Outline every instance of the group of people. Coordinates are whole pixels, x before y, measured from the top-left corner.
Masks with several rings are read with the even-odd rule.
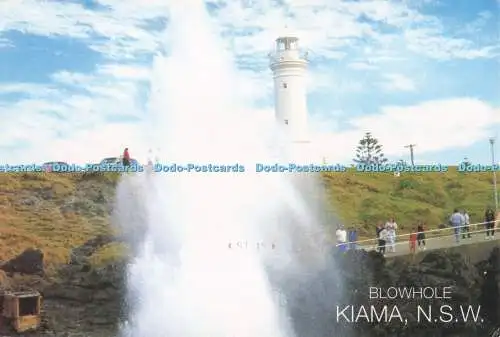
[[[396,241],[398,226],[394,218],[390,218],[385,224],[381,223],[378,224],[376,229],[377,245],[377,250],[380,254],[384,255],[387,253],[396,253]],[[418,241],[418,246],[425,250],[425,240],[424,225],[420,223],[416,229],[417,232],[410,235],[410,250],[415,250],[417,241]]]
[[[344,252],[348,250],[349,249],[356,249],[357,243],[356,245],[357,239],[357,232],[353,227],[348,230],[345,229],[344,226],[339,224],[338,226],[337,224],[336,237],[337,245],[339,248],[340,252]]]
[[[410,247],[410,253],[414,253],[416,252],[417,244],[419,250],[425,250],[426,248],[425,226],[424,223],[420,222],[413,231],[410,235],[409,241]]]
[[[393,218],[383,225],[381,223],[377,225],[376,233],[378,241],[377,249],[379,253],[384,255],[389,252],[394,254],[396,251],[396,234],[398,226]],[[459,243],[461,238],[464,239],[472,239],[472,232],[470,228],[470,217],[467,210],[461,210],[455,209],[449,220],[449,224],[454,230],[455,241]],[[409,237],[409,247],[410,253],[415,253],[417,249],[422,250],[426,249],[425,223],[420,223],[414,227]],[[487,208],[484,216],[485,236],[486,241],[494,238],[495,232],[496,215],[494,210],[491,207]]]
[[[449,220],[449,224],[453,227],[454,231],[455,240],[458,244],[460,242],[460,238],[465,239],[471,239],[470,218],[468,212],[465,210],[460,211],[457,209],[455,209]],[[484,219],[483,223],[485,228],[485,239],[490,240],[494,238],[495,232],[496,214],[492,207],[488,207],[485,212]]]
[[[121,157],[122,165],[125,167],[130,167],[131,163],[131,159],[128,148],[125,148]],[[152,154],[152,150],[150,149],[148,153],[149,155],[147,165],[148,170],[151,171],[152,171],[153,167]]]

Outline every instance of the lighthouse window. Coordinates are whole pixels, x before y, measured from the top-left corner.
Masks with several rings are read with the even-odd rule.
[[[288,120],[284,120],[285,124],[288,125]]]
[[[287,83],[283,83],[282,86],[282,87],[286,89],[287,87]]]

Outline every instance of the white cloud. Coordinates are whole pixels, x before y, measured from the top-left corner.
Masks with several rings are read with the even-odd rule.
[[[8,159],[19,162],[61,160],[67,157],[66,161],[96,161],[101,157],[116,154],[116,149],[123,145],[123,140],[130,137],[132,143],[140,143],[139,135],[140,123],[121,123],[111,121],[117,117],[122,119],[128,116],[139,120],[141,113],[138,102],[136,79],[143,79],[146,73],[144,67],[139,67],[105,64],[94,74],[73,73],[65,71],[53,74],[52,78],[54,82],[43,85],[38,84],[14,83],[0,86],[1,94],[16,93],[27,94],[31,97],[11,104],[0,105],[0,115],[9,115],[0,126],[0,146],[14,147],[9,152]],[[15,148],[20,144],[30,144],[29,148]]]
[[[404,32],[404,38],[408,45],[408,49],[422,54],[429,57],[439,59],[446,60],[456,58],[466,59],[485,58],[491,57],[498,54],[498,46],[494,45],[482,47],[475,47],[473,41],[463,38],[450,38],[440,35],[441,31],[434,28],[420,28],[418,29],[414,29]]]
[[[149,68],[145,67],[137,66],[129,66],[114,64],[102,65],[98,70],[98,73],[105,75],[103,76],[110,75],[117,78],[133,80],[149,80],[151,76],[151,72]]]
[[[319,134],[315,141],[330,160],[342,162],[348,161],[353,158],[356,145],[366,132],[372,132],[373,136],[379,139],[387,155],[398,157],[406,155],[407,151],[404,146],[408,144],[417,144],[421,153],[435,152],[458,147],[466,147],[480,140],[485,140],[493,135],[500,122],[500,110],[476,99],[468,98],[453,98],[451,99],[425,102],[417,105],[403,107],[395,106],[382,108],[382,113],[351,119],[352,129],[344,132],[339,130],[333,134]]]
[[[23,94],[28,96],[32,98],[38,98],[50,96],[58,93],[58,90],[47,85],[28,83],[18,83],[12,82],[10,83],[0,84],[0,95],[13,94]]]
[[[416,90],[416,84],[412,79],[405,76],[401,74],[384,74],[383,77],[387,80],[381,83],[382,88],[388,91],[412,91]]]
[[[422,14],[415,8],[409,6],[404,2],[377,2],[373,1],[345,2],[337,0],[293,1],[284,1],[284,6],[265,0],[257,0],[249,2],[227,1],[218,1],[219,8],[214,17],[229,36],[228,42],[239,56],[250,55],[265,55],[272,46],[271,41],[282,32],[286,24],[302,37],[304,45],[318,55],[334,59],[344,54],[340,48],[357,44],[356,39],[375,41],[383,46],[396,38],[396,34],[391,35],[379,33],[369,24],[358,20],[361,16],[389,25],[406,33],[405,39],[411,49],[430,56],[442,57],[443,53],[435,48],[439,44],[450,53],[458,57],[486,56],[490,48],[476,48],[470,40],[444,37],[442,24],[437,18]],[[90,47],[111,57],[124,59],[131,58],[138,53],[157,50],[159,36],[146,28],[145,21],[165,17],[168,12],[169,2],[156,0],[145,1],[131,0],[125,2],[116,0],[103,0],[99,1],[107,10],[92,11],[74,3],[29,0],[21,2],[12,0],[2,2],[0,9],[0,30],[15,29],[24,32],[42,35],[62,35],[87,41]],[[93,37],[104,37],[108,39],[99,41]],[[245,28],[253,33],[241,34]],[[424,23],[427,28],[420,28]]]
[[[378,67],[372,64],[370,63],[372,62],[353,62],[349,64],[348,63],[348,67],[352,69],[359,70],[373,70],[378,69]]]
[[[52,82],[45,85],[25,83],[1,84],[0,92],[4,94],[22,92],[30,97],[15,103],[0,103],[0,112],[12,116],[0,125],[0,147],[23,142],[35,144],[33,148],[11,153],[12,160],[42,159],[95,160],[122,150],[125,134],[127,145],[140,152],[145,143],[140,139],[141,124],[109,122],[121,115],[140,119],[145,112],[138,100],[141,83],[152,78],[150,65],[138,62],[138,55],[157,53],[163,35],[151,27],[153,20],[163,19],[168,15],[169,1],[153,0],[99,0],[106,9],[92,11],[74,3],[30,0],[23,1],[7,0],[0,3],[0,31],[16,30],[26,33],[47,36],[63,36],[84,42],[107,59],[105,63],[96,65],[95,73],[79,73],[63,71],[52,74]],[[409,57],[407,50],[435,59],[493,57],[496,51],[494,46],[478,45],[464,37],[447,37],[442,23],[438,18],[421,14],[412,2],[379,2],[373,1],[345,2],[338,0],[286,0],[281,8],[272,0],[218,1],[219,7],[212,19],[224,37],[223,44],[231,52],[242,69],[237,72],[238,91],[246,93],[246,100],[268,98],[272,92],[272,76],[267,68],[266,54],[273,48],[273,41],[288,24],[290,31],[299,33],[304,48],[310,51],[312,62],[326,61],[335,64],[349,57],[357,58],[346,62],[351,69],[375,72],[388,64],[393,66]],[[380,113],[350,121],[354,129],[341,131],[337,114],[310,122],[318,131],[314,136],[320,150],[340,160],[349,160],[358,141],[366,130],[372,131],[383,143],[387,153],[397,155],[405,151],[402,145],[411,142],[419,143],[419,151],[435,151],[456,146],[465,146],[484,136],[489,123],[499,111],[477,100],[458,98],[405,107],[385,107]],[[366,90],[365,85],[349,77],[340,77],[333,67],[321,66],[312,71],[308,79],[310,91],[323,91],[338,95]],[[391,71],[383,75],[386,81],[380,84],[387,90],[416,91],[417,84],[391,67]],[[381,32],[360,17],[389,25],[396,32],[389,34]],[[273,115],[268,107],[256,111],[265,123]],[[198,47],[197,58],[211,58],[202,42]],[[10,46],[12,42],[0,37],[0,48]],[[216,92],[216,85],[206,90]],[[183,80],[182,74],[177,74],[179,82]],[[190,29],[199,29],[195,23]],[[350,116],[348,110],[341,116]],[[458,128],[464,131],[454,132]]]
[[[12,42],[7,39],[3,38],[0,37],[0,48],[8,48],[13,47],[13,46]]]
[[[124,146],[130,146],[131,156],[145,162],[147,151],[147,146],[141,140],[141,133],[143,130],[140,125],[135,124],[117,123],[108,123],[108,124],[92,128],[75,131],[70,132],[69,136],[63,139],[59,139],[49,132],[41,130],[36,132],[34,126],[30,131],[35,132],[39,142],[37,146],[32,148],[15,150],[9,155],[9,163],[28,163],[32,162],[39,163],[50,161],[64,161],[70,163],[77,163],[81,164],[90,163],[95,163],[106,157],[118,157],[122,154]],[[51,123],[37,117],[37,123],[43,123],[48,126]],[[22,124],[23,130],[28,130],[27,126]],[[9,141],[15,138],[9,137]],[[19,140],[23,141],[21,136]]]
[[[137,53],[152,52],[157,49],[157,36],[143,27],[144,20],[151,19],[166,15],[167,7],[165,3],[160,1],[152,1],[140,2],[132,0],[125,3],[114,1],[99,1],[102,5],[107,6],[108,10],[92,11],[76,3],[64,2],[28,0],[24,1],[8,0],[0,3],[0,31],[15,30],[26,33],[44,36],[66,36],[71,38],[83,40],[93,49],[115,59],[132,59]]]
[[[402,140],[405,144],[412,143],[418,143],[420,149],[427,151],[435,151],[457,146],[464,147],[470,145],[479,140],[489,137],[488,132],[494,124],[500,122],[500,111],[476,99],[467,98],[432,101],[409,107],[385,107],[380,117],[363,117],[352,123],[361,129],[371,128],[387,143],[386,147],[389,152],[398,153],[396,142],[389,140],[393,139]]]
[[[84,84],[92,81],[94,77],[92,77],[94,76],[89,74],[75,73],[67,71],[62,71],[51,75],[54,80],[63,84],[77,86],[83,86]]]

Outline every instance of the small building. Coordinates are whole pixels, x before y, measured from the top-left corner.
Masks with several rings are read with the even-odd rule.
[[[13,329],[19,333],[32,330],[36,330],[40,327],[41,321],[41,294],[36,291],[20,291],[14,292],[8,291],[0,292],[0,331],[7,328]]]

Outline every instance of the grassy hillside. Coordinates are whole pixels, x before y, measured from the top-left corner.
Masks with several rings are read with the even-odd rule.
[[[2,173],[0,179],[0,261],[9,259],[28,247],[43,248],[48,266],[67,261],[70,249],[99,234],[110,233],[109,216],[112,205],[114,189],[118,176],[113,174],[98,175],[68,174],[8,174]],[[492,194],[491,173],[481,173],[463,174],[452,170],[446,173],[403,174],[399,177],[389,174],[345,173],[325,174],[323,178],[331,211],[335,212],[346,225],[356,224],[365,235],[372,236],[374,224],[378,221],[384,221],[391,216],[395,217],[404,230],[408,230],[415,221],[426,221],[429,227],[436,227],[445,220],[454,207],[468,208],[473,222],[481,221],[486,206],[492,204]],[[107,247],[95,258],[100,261],[106,261],[106,255],[122,250]]]
[[[471,223],[482,222],[485,208],[494,205],[492,181],[492,173],[461,173],[452,167],[448,172],[438,173],[403,173],[398,177],[390,173],[362,173],[350,172],[346,174],[327,174],[323,176],[330,203],[342,220],[348,225],[354,224],[363,231],[373,237],[374,225],[379,221],[386,221],[389,217],[393,216],[403,230],[408,231],[416,221],[425,221],[428,228],[435,228],[446,221],[455,207],[468,209],[471,219]]]
[[[29,247],[33,247],[42,249],[49,266],[68,261],[70,249],[97,235],[110,233],[109,218],[110,206],[113,199],[114,189],[118,176],[111,174],[104,175],[17,173],[9,174],[1,173],[0,180],[0,261],[11,258]]]

